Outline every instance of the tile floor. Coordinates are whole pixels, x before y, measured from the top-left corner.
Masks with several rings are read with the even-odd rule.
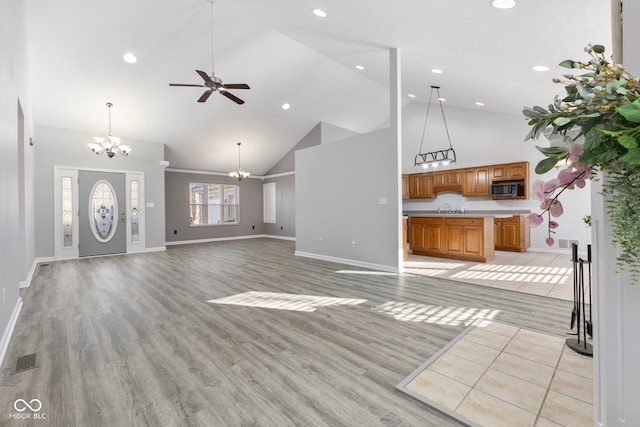
[[[404,264],[406,274],[425,275],[511,290],[573,301],[573,265],[570,254],[564,254],[533,252],[526,252],[518,253],[514,252],[496,251],[496,260],[486,263],[453,260],[410,254]]]
[[[398,385],[399,389],[470,425],[498,427],[534,426],[538,427],[577,426],[593,426],[593,374],[592,359],[574,352],[565,345],[565,339],[493,321],[481,320],[465,330],[462,334]]]

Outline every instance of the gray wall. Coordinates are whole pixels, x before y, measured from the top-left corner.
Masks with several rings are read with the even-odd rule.
[[[30,98],[25,77],[28,75],[25,12],[25,2],[21,0],[0,0],[0,208],[0,288],[1,293],[0,302],[0,362],[8,344],[10,319],[20,302],[19,283],[26,280],[34,258],[33,225],[33,150],[28,141],[33,132]],[[23,131],[19,132],[18,102],[24,112]]]
[[[276,182],[276,223],[263,223],[263,229],[264,234],[275,236],[281,236],[294,238],[296,236],[295,227],[295,175],[291,174],[284,176],[264,179],[264,183]]]
[[[296,152],[296,253],[345,260],[352,262],[385,267],[390,270],[398,269],[398,256],[397,227],[392,227],[398,220],[397,201],[399,196],[397,169],[389,160],[398,157],[391,133],[391,129],[387,128],[373,133],[352,137],[334,144],[323,144]],[[387,198],[387,204],[379,204],[379,198]]]
[[[295,171],[295,153],[297,150],[317,145],[321,143],[321,134],[322,124],[319,123],[306,135],[286,154],[283,157],[280,161],[269,170],[266,176]]]
[[[38,126],[35,130],[36,134],[35,157],[36,161],[35,188],[36,211],[49,213],[53,204],[53,174],[54,166],[62,166],[83,169],[99,169],[113,171],[143,172],[145,181],[145,202],[154,204],[153,208],[145,207],[146,232],[146,248],[164,248],[165,213],[164,209],[165,201],[164,167],[159,164],[164,158],[164,144],[135,140],[122,136],[123,141],[133,149],[128,157],[118,156],[110,159],[104,155],[97,156],[88,149],[87,143],[92,142],[95,135],[50,127]],[[53,215],[47,214],[36,221],[36,257],[53,257],[55,253]]]
[[[262,202],[262,180],[253,178],[244,179],[239,184],[240,200],[239,225],[221,225],[190,227],[189,222],[189,182],[195,182],[221,184],[238,184],[238,181],[226,175],[216,174],[192,173],[167,170],[165,174],[166,198],[166,242],[173,242],[188,241],[204,239],[226,238],[240,236],[258,235],[263,233]]]

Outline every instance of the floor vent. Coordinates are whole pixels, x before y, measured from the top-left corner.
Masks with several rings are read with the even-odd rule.
[[[36,368],[36,353],[30,354],[18,357],[16,367],[15,373],[23,372],[23,371],[31,369]]]
[[[47,267],[51,264],[47,263],[44,263],[40,264],[40,267]]]

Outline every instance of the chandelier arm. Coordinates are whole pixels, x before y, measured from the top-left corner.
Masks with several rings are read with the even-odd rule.
[[[422,149],[426,131],[427,123],[431,105],[432,96],[434,87],[432,85],[428,104],[427,111],[424,124],[422,136],[419,151],[419,153],[422,153]]]
[[[450,148],[453,149],[447,125],[443,107],[439,90],[439,88],[436,88],[438,95],[438,99],[443,119],[443,121],[448,140]]]

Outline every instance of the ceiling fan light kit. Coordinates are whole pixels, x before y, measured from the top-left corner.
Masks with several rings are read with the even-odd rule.
[[[89,143],[88,146],[95,154],[99,155],[106,153],[109,158],[113,158],[116,154],[120,154],[126,157],[131,152],[131,148],[127,145],[122,145],[120,138],[111,135],[111,108],[113,104],[107,101],[106,105],[109,110],[109,130],[107,138],[101,137],[94,137],[95,143]]]
[[[441,87],[432,85],[425,120],[419,152],[414,159],[414,166],[421,166],[425,168],[441,166],[445,166],[456,163],[457,159],[455,151],[452,146],[442,103],[443,98],[440,95],[439,88]],[[449,144],[449,148],[422,153],[422,151],[431,104],[434,89],[437,93],[437,98],[442,115],[445,130]]]
[[[207,89],[196,102],[203,103],[207,101],[207,100],[213,92],[217,92],[240,105],[245,103],[244,101],[236,96],[227,91],[230,89],[251,89],[246,83],[240,83],[226,84],[219,78],[215,76],[214,69],[213,48],[214,44],[213,29],[213,0],[207,0],[207,2],[211,4],[211,59],[212,71],[210,76],[205,71],[197,70],[196,71],[204,81],[204,84],[190,84],[170,83],[169,86],[196,87],[203,87]]]

